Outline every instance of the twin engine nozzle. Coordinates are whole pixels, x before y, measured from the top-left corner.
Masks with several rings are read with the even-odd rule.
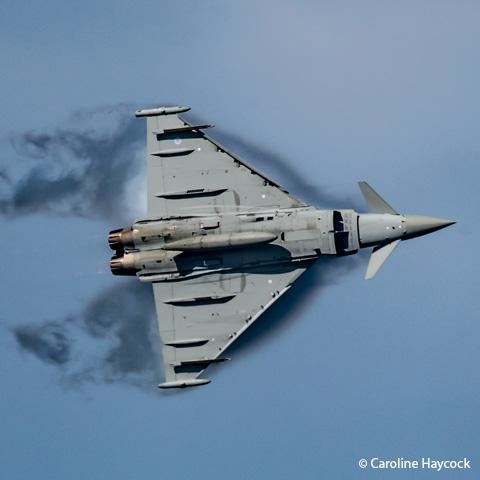
[[[108,237],[108,242],[111,249],[120,252],[127,248],[134,248],[134,243],[133,232],[132,228],[123,228],[110,231]]]
[[[127,276],[131,276],[135,275],[139,268],[137,268],[134,254],[126,254],[128,255],[117,256],[113,256],[110,261],[110,267],[112,274],[117,275]]]
[[[123,228],[110,231],[108,237],[108,241],[110,248],[116,252],[110,261],[110,268],[113,275],[135,275],[137,270],[128,255],[125,257],[125,249],[130,249],[134,248],[133,232],[132,228]]]

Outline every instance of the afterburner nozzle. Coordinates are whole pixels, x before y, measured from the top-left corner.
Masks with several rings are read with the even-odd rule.
[[[111,249],[116,251],[121,250],[125,248],[134,248],[134,241],[132,228],[125,228],[121,229],[114,230],[109,232],[108,238],[108,242]]]
[[[456,223],[455,221],[444,219],[426,216],[418,215],[405,215],[405,227],[406,233],[404,237],[402,237],[406,239],[418,237],[444,228]]]
[[[123,256],[113,256],[110,261],[110,268],[113,275],[132,276],[140,269],[136,268],[134,254],[128,254]]]

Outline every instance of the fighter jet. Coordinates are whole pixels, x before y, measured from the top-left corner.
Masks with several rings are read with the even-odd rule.
[[[204,133],[210,124],[192,124],[180,116],[189,107],[160,107],[135,111],[136,117],[147,117],[147,178],[148,216],[127,228],[111,231],[108,237],[109,246],[116,252],[110,262],[113,275],[136,275],[141,282],[151,283],[153,289],[163,354],[165,379],[160,388],[192,387],[209,383],[202,373],[211,363],[227,361],[224,351],[283,295],[287,293],[293,283],[320,257],[326,255],[342,256],[355,254],[362,248],[373,248],[364,278],[372,279],[400,242],[433,232],[456,222],[425,216],[400,214],[365,182],[358,182],[368,208],[368,213],[358,213],[352,209],[322,210],[307,204],[289,193],[273,180],[244,161]]]

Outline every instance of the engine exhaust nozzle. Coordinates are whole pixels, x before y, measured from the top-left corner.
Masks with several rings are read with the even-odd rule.
[[[109,232],[108,238],[108,242],[111,249],[117,251],[122,250],[125,248],[134,248],[134,243],[133,232],[132,228],[125,228],[114,230]]]
[[[128,276],[134,276],[138,270],[135,265],[134,257],[130,253],[125,256],[115,256],[111,258],[110,263],[110,270],[113,275]]]

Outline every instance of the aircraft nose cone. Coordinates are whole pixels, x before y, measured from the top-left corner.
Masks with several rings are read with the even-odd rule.
[[[411,238],[421,236],[441,229],[456,223],[455,221],[433,217],[418,215],[405,215],[405,220],[406,238]]]

